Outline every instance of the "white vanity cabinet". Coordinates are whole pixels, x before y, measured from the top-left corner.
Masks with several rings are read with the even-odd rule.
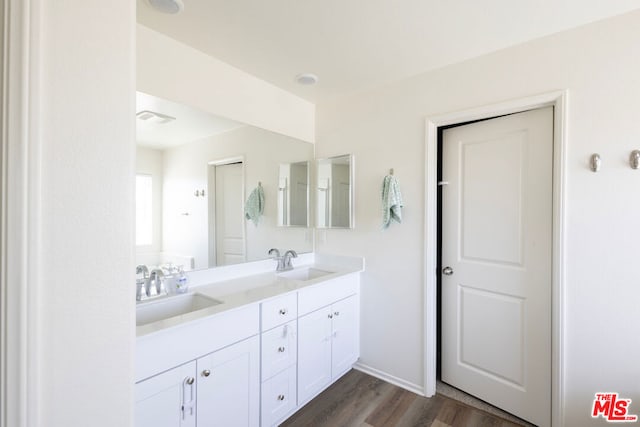
[[[335,280],[325,286],[299,292],[299,311],[301,315],[298,320],[298,405],[302,406],[342,375],[356,362],[359,356],[359,298],[357,294],[359,276],[349,275]],[[317,305],[331,303],[318,309]]]
[[[349,370],[359,357],[359,272],[331,276],[323,280],[292,286],[288,281],[286,291],[261,300],[255,300],[222,311],[150,332],[140,329],[136,344],[135,427],[268,427],[278,425]],[[163,326],[160,322],[155,326],[144,325],[147,329]]]
[[[136,384],[136,405],[135,409],[136,427],[204,427],[218,425],[222,426],[255,427],[259,425],[260,344],[258,335],[250,338],[148,379]]]
[[[250,427],[259,426],[260,390],[260,312],[258,304],[249,304],[240,307],[150,334],[138,337],[136,344],[136,402],[135,413],[136,427],[206,427],[216,425]]]
[[[136,384],[135,389],[135,427],[196,427],[196,383],[196,362],[194,361],[180,366]]]

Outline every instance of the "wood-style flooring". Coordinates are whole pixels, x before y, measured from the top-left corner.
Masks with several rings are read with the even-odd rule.
[[[439,394],[428,399],[358,371],[352,370],[338,381],[302,408],[281,425],[288,427],[415,427],[419,426],[432,427],[511,427],[520,425],[495,416]]]

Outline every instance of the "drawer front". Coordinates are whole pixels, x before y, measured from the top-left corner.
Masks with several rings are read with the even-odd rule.
[[[262,331],[266,331],[275,327],[281,325],[297,318],[297,293],[291,293],[262,303]]]
[[[297,360],[297,330],[296,321],[292,321],[288,323],[270,330],[262,334],[262,380],[264,381],[278,373],[295,364]]]
[[[323,307],[330,305],[334,302],[355,294],[359,292],[359,273],[342,276],[304,289],[299,290],[298,295],[299,315],[302,316]]]
[[[295,409],[297,404],[296,397],[296,366],[291,367],[277,375],[266,381],[262,385],[262,421],[261,425],[264,427],[269,426],[275,426],[291,413]]]

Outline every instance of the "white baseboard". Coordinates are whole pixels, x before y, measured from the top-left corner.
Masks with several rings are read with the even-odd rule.
[[[371,367],[360,363],[357,363],[353,365],[354,370],[355,369],[370,375],[387,382],[417,394],[421,396],[425,396],[424,387],[420,385],[415,384],[394,376],[387,373]]]

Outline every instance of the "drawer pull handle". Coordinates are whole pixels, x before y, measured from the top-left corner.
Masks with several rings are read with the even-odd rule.
[[[283,401],[285,398],[285,396],[281,394],[280,395],[279,394],[277,398],[279,401]]]
[[[282,352],[281,353],[285,351],[285,347],[283,346],[282,346],[278,348],[278,352]]]
[[[283,308],[279,310],[279,314],[282,315],[286,315],[287,313],[287,309],[285,308]]]
[[[202,376],[205,377],[209,377],[211,373],[211,371],[207,369],[202,371]]]

